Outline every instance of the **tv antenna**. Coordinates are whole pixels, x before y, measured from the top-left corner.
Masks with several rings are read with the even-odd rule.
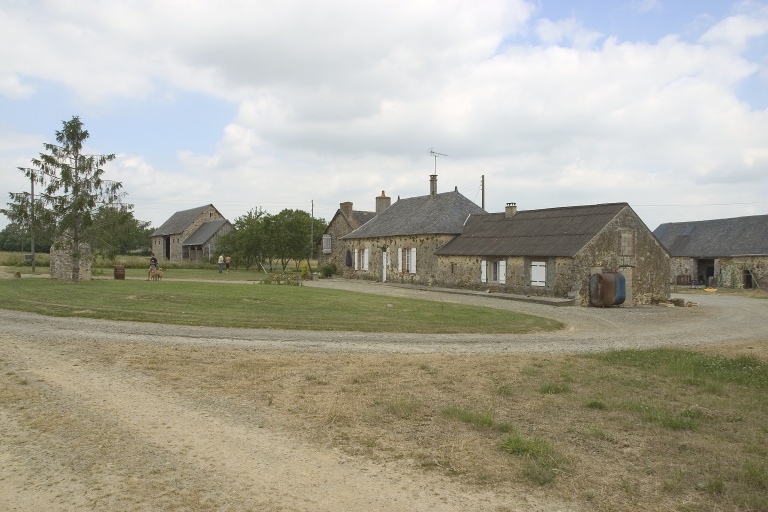
[[[437,152],[432,149],[430,149],[429,154],[434,157],[435,161],[435,174],[437,174],[436,171],[436,165],[437,157],[442,156],[448,156],[448,155]]]

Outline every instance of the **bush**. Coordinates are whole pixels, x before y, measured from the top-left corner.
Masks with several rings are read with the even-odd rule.
[[[329,263],[331,264],[325,265],[320,267],[319,270],[321,274],[324,278],[329,278],[333,275],[337,273],[337,268],[335,264],[333,263]]]

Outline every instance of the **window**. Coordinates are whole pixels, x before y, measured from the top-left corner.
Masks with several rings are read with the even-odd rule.
[[[491,261],[481,260],[481,282],[492,282],[501,284],[505,284],[506,280],[506,260],[495,260]]]
[[[322,250],[323,254],[329,254],[332,252],[331,239],[331,235],[329,234],[324,234],[322,237]]]
[[[398,248],[398,271],[406,273],[416,273],[416,248]]]
[[[635,256],[635,230],[621,229],[619,231],[619,254],[622,256]]]
[[[538,286],[542,287],[546,286],[546,262],[540,261],[533,261],[531,264],[531,286]]]
[[[368,271],[368,255],[369,257],[368,248],[360,250],[355,248],[354,252],[354,269]]]

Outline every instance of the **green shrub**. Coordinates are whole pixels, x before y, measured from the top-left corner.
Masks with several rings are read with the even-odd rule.
[[[319,268],[319,270],[321,274],[324,278],[329,278],[333,275],[337,273],[337,268],[335,264],[333,263],[329,263],[331,264],[324,265]]]

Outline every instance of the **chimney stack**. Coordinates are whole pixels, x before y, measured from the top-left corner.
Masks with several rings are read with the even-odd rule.
[[[437,176],[437,174],[430,175],[430,194],[433,198],[437,193]]]
[[[343,202],[341,203],[340,204],[340,209],[342,213],[347,219],[351,219],[353,208],[353,203],[351,202]]]
[[[506,204],[505,211],[505,218],[510,218],[517,214],[517,208],[516,203],[512,202]]]
[[[380,196],[376,197],[376,207],[375,211],[376,215],[377,215],[386,209],[391,205],[391,198],[386,196],[383,190]]]

